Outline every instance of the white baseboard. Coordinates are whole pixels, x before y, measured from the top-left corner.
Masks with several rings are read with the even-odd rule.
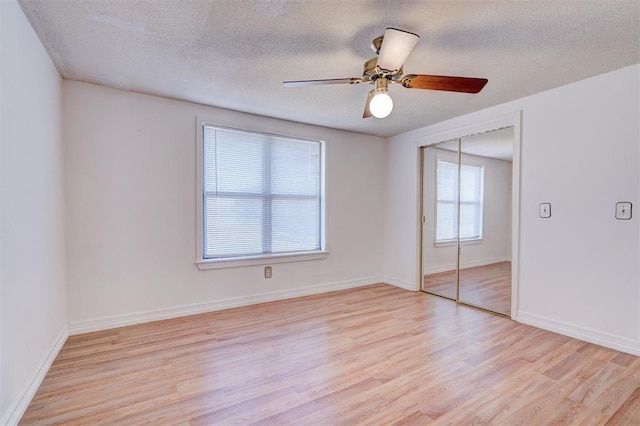
[[[384,282],[381,277],[369,277],[360,279],[317,285],[301,288],[219,300],[201,303],[152,310],[80,321],[70,321],[69,326],[69,335],[75,335],[155,321],[162,320],[244,306],[334,291],[375,284]]]
[[[445,264],[443,265],[437,265],[425,267],[423,269],[423,273],[424,275],[428,275],[451,271],[455,271],[457,266],[456,264]]]
[[[406,290],[413,291],[417,291],[420,289],[415,288],[415,284],[411,282],[391,277],[385,277],[383,280],[384,283],[392,285]]]
[[[509,261],[511,260],[506,257],[499,257],[497,258],[493,258],[470,262],[464,262],[460,264],[460,268],[464,269],[482,266]],[[456,270],[457,265],[455,263],[451,264],[447,264],[425,267],[423,271],[425,276],[427,275]]]
[[[552,319],[535,314],[519,311],[516,318],[512,318],[516,321],[584,341],[617,350],[637,356],[640,356],[640,341],[627,338],[596,330]]]
[[[510,260],[506,257],[498,257],[494,258],[468,262],[463,262],[459,265],[461,269],[465,269],[483,266],[499,263],[506,262]]]
[[[17,425],[35,394],[51,366],[61,349],[69,335],[69,329],[65,326],[56,338],[45,357],[41,361],[31,375],[23,387],[0,420],[0,425],[7,426]]]

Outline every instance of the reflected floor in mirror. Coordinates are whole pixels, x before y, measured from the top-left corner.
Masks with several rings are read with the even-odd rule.
[[[456,270],[453,270],[426,275],[424,275],[424,279],[423,290],[436,295],[454,299],[456,298]]]
[[[477,267],[460,269],[460,297],[461,301],[469,303],[500,313],[509,315],[511,308],[511,262],[506,261]],[[424,276],[424,290],[430,293],[454,299],[456,295],[456,271],[454,270]]]

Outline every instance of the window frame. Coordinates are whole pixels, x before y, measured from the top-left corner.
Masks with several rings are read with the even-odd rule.
[[[434,216],[434,226],[433,243],[434,247],[442,247],[456,245],[459,239],[460,245],[478,244],[482,243],[484,236],[484,172],[485,166],[482,164],[476,164],[472,162],[462,162],[458,163],[458,161],[445,158],[440,158],[436,156],[435,160],[436,164],[434,181],[435,185],[434,191],[435,195]],[[456,167],[458,179],[457,186],[457,199],[449,204],[456,204],[458,214],[456,219],[457,225],[457,235],[455,238],[438,240],[438,206],[440,202],[438,198],[438,177],[439,164],[440,162],[452,164]],[[460,200],[460,171],[462,166],[468,166],[480,169],[480,178],[481,186],[480,201],[468,202],[464,202]],[[478,223],[480,233],[479,237],[460,238],[460,225],[459,221],[460,217],[460,209],[463,204],[468,205],[477,205],[480,213]]]
[[[227,268],[280,263],[325,259],[329,254],[326,248],[326,207],[325,184],[326,166],[325,141],[311,138],[288,135],[284,133],[269,131],[258,128],[244,128],[222,124],[212,120],[197,116],[196,121],[196,235],[196,256],[195,265],[201,270]],[[226,257],[207,259],[204,252],[204,196],[204,126],[208,126],[242,132],[248,132],[271,136],[314,142],[319,143],[320,147],[320,226],[319,232],[320,244],[320,249],[311,251],[278,253],[266,253],[254,255]]]

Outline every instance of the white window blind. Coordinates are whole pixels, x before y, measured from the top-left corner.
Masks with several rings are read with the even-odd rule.
[[[482,238],[483,231],[482,227],[483,221],[483,201],[484,167],[465,164],[461,164],[460,168],[459,185],[458,181],[458,167],[456,163],[438,160],[437,164],[436,195],[437,200],[436,217],[436,242],[443,242],[456,240],[459,228],[460,240],[476,240]],[[460,209],[460,222],[458,227],[458,205]]]
[[[254,256],[268,254],[321,251],[321,142],[295,139],[281,136],[204,125],[203,133],[203,259],[214,259]]]

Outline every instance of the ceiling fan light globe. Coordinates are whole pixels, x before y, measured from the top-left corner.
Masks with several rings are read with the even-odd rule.
[[[386,93],[377,93],[371,100],[369,107],[371,113],[374,117],[379,118],[384,118],[388,116],[392,112],[393,108],[393,102],[391,97]]]

